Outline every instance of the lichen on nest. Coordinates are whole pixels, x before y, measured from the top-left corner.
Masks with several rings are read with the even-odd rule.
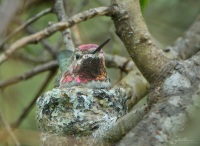
[[[55,88],[51,91],[46,92],[46,93],[38,98],[37,103],[37,115],[36,117],[38,125],[39,130],[43,133],[55,134],[66,135],[75,135],[80,136],[89,135],[100,127],[106,124],[107,125],[112,124],[120,117],[127,113],[127,107],[126,102],[128,98],[124,89],[120,88],[116,89],[91,89],[78,86],[75,86],[70,88]]]

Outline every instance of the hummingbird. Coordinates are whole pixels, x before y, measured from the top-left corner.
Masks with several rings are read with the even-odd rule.
[[[82,45],[76,48],[74,53],[68,50],[64,50],[58,54],[59,62],[59,64],[61,68],[61,75],[59,75],[57,80],[60,83],[55,85],[61,87],[83,86],[90,88],[110,88],[111,84],[110,85],[110,80],[107,74],[105,67],[105,61],[102,49],[110,40],[111,39],[109,39],[99,46],[95,44],[90,44]]]
[[[77,47],[74,52],[66,50],[60,52],[58,56],[58,60],[61,72],[58,76],[55,83],[55,87],[50,91],[48,91],[38,98],[36,104],[37,111],[36,117],[39,130],[43,133],[55,134],[62,135],[85,136],[90,135],[98,130],[101,131],[107,129],[111,126],[116,123],[117,119],[126,114],[128,110],[127,104],[126,103],[129,98],[124,88],[111,88],[110,79],[106,71],[104,53],[102,49],[109,41],[109,39],[103,43],[99,46],[95,44],[84,44]]]

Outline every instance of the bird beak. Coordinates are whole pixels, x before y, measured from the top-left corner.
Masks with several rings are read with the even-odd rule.
[[[91,53],[94,54],[102,49],[110,40],[110,39],[107,40],[105,42],[100,45],[99,44],[99,48],[98,46],[95,51]]]

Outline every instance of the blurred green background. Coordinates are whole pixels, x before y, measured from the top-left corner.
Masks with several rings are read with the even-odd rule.
[[[171,44],[176,40],[176,38],[182,35],[194,21],[197,16],[200,12],[200,0],[175,0],[171,1],[167,0],[142,0],[142,6],[143,14],[148,27],[158,46],[162,49]],[[36,94],[47,74],[46,72],[33,77],[29,80],[23,81],[0,90],[0,110],[5,119],[9,123],[13,123]],[[111,42],[106,46],[105,51],[112,54],[119,54],[128,57],[128,55],[123,45],[115,34],[115,29],[111,19],[108,17],[98,17],[78,24],[76,29],[72,29],[72,34],[78,33],[73,31],[78,31],[80,34],[80,38],[83,43],[93,43],[100,44],[108,38],[111,38]],[[15,133],[19,141],[23,145],[39,145],[39,136],[36,125],[35,116],[35,106],[22,123],[15,131]],[[22,74],[27,71],[38,65],[36,64],[25,62],[19,59],[13,58],[0,66],[0,81],[11,78],[11,77]],[[53,5],[49,2],[37,2],[26,8],[21,12],[16,14],[9,26],[6,34],[8,34],[19,25],[39,12]],[[85,0],[82,6],[79,0],[70,0],[69,2],[70,12],[80,12],[87,9],[110,4],[107,0]],[[29,45],[20,50],[19,52],[34,58],[50,60],[52,58],[40,43],[35,45]],[[48,22],[57,22],[57,17],[53,14],[49,14],[40,19],[32,25],[36,30],[40,30],[48,26]],[[4,144],[12,145],[13,143],[11,139],[3,132],[3,126],[0,122],[0,145],[6,145]],[[51,45],[56,46],[61,38],[60,32],[58,32],[47,39]],[[119,77],[119,71],[115,69],[109,69],[108,72],[114,84]],[[29,34],[25,31],[24,31],[11,40],[11,42],[23,36]],[[47,87],[45,91],[53,89],[53,79]],[[62,49],[63,45],[59,48]]]

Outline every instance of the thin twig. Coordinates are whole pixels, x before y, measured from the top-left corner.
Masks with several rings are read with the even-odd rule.
[[[2,114],[0,110],[0,121],[2,121],[2,123],[4,126],[6,130],[7,131],[14,142],[15,146],[20,146],[20,144],[16,137],[12,131],[12,130],[9,124],[7,123]]]
[[[59,21],[62,22],[63,22],[67,21],[68,17],[66,14],[64,7],[64,5],[63,0],[56,0],[53,10],[57,16]],[[69,28],[67,29],[62,30],[62,33],[64,45],[66,50],[69,50],[74,51],[75,47],[71,37],[71,33]]]
[[[47,8],[49,9],[46,9],[37,14],[28,20],[23,24],[13,31],[12,32],[12,33],[5,38],[4,39],[1,43],[0,41],[0,49],[7,41],[18,33],[29,25],[37,20],[43,16],[52,12],[52,8]]]
[[[28,44],[35,43],[47,37],[48,37],[54,33],[59,30],[63,30],[63,29],[71,27],[76,24],[86,20],[92,18],[96,16],[108,15],[112,15],[117,12],[117,8],[112,6],[113,7],[104,7],[94,8],[80,13],[75,15],[67,20],[66,22],[59,22],[40,31],[32,35],[25,37],[22,38],[13,43],[10,47],[6,49],[6,51],[1,54],[0,57],[0,64],[1,64],[5,61],[16,51],[22,47]]]
[[[52,69],[52,70],[48,75],[47,77],[42,84],[37,93],[32,100],[28,105],[23,111],[19,117],[17,119],[12,125],[13,128],[17,128],[22,122],[25,118],[30,112],[33,107],[34,106],[37,99],[42,93],[48,84],[54,76],[56,72],[56,69]]]
[[[0,89],[3,88],[4,88],[10,85],[17,83],[21,81],[26,80],[40,73],[48,70],[55,69],[58,65],[57,61],[53,61],[46,63],[47,64],[40,65],[36,67],[31,70],[26,72],[21,75],[17,76],[11,78],[0,82]]]

